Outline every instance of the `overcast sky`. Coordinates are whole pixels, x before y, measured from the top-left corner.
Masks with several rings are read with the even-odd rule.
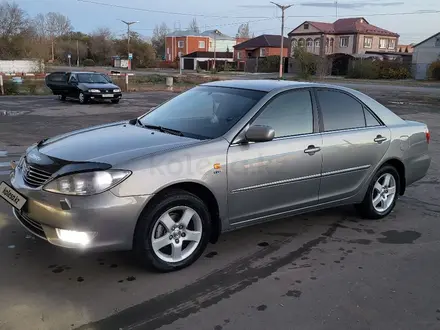
[[[155,25],[165,22],[171,30],[176,28],[186,29],[190,21],[196,17],[201,30],[217,28],[226,34],[234,36],[240,23],[249,22],[251,31],[257,35],[264,34],[280,34],[280,11],[267,0],[224,0],[220,1],[206,0],[162,0],[158,1],[146,0],[90,0],[92,3],[75,0],[15,0],[30,16],[51,11],[59,12],[69,17],[75,30],[90,32],[101,27],[108,27],[117,34],[123,33],[126,29],[125,25],[117,19],[140,22],[132,26],[134,30],[146,36],[150,36]],[[417,42],[440,31],[440,13],[427,13],[423,11],[440,11],[439,0],[338,0],[338,18],[363,16],[372,24],[401,34],[401,43]],[[335,0],[294,0],[290,2],[281,1],[281,4],[295,4],[286,11],[286,25],[285,34],[306,20],[328,22],[336,20]],[[132,8],[119,8],[126,6]]]

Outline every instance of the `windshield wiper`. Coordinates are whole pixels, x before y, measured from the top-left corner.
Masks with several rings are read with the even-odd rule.
[[[184,135],[181,131],[163,127],[161,126],[147,124],[143,124],[139,122],[142,127],[152,129],[157,130],[161,132],[175,135],[180,136],[184,136]]]

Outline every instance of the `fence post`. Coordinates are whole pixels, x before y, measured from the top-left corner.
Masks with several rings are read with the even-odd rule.
[[[127,93],[128,91],[128,86],[129,80],[128,76],[129,77],[127,73],[125,75],[125,89]]]
[[[4,95],[4,87],[3,80],[3,76],[4,75],[0,74],[0,86],[2,95]]]
[[[173,78],[172,76],[170,77],[166,77],[166,85],[168,90],[173,91]]]

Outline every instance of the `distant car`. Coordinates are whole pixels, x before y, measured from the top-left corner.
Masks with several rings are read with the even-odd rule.
[[[403,119],[373,99],[355,90],[331,85],[262,80],[258,81],[220,81],[200,85],[166,102],[139,118],[85,129],[44,140],[28,148],[13,172],[10,186],[6,183],[0,184],[0,196],[13,205],[15,217],[29,231],[55,245],[82,249],[125,250],[133,249],[143,263],[163,271],[175,270],[188,266],[200,257],[208,243],[216,241],[220,233],[248,225],[341,205],[355,204],[363,218],[378,219],[387,216],[393,209],[399,195],[403,195],[407,186],[423,178],[427,173],[431,160],[428,150],[430,134],[425,124]]]
[[[84,104],[92,100],[98,101],[109,100],[113,103],[119,103],[122,96],[121,88],[113,83],[109,77],[103,74],[94,72],[53,72],[46,76],[45,80],[46,84],[52,91],[54,95],[58,95],[63,102],[68,97],[78,99],[81,104]]]
[[[12,77],[11,80],[12,83],[19,84],[23,84],[24,81],[22,77]]]

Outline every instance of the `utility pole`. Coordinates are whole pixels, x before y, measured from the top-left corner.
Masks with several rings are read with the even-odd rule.
[[[77,40],[77,66],[78,68],[80,64],[80,60],[79,47],[79,40]]]
[[[294,5],[281,5],[271,1],[271,3],[275,5],[279,8],[281,9],[282,13],[281,35],[281,42],[280,61],[279,74],[279,78],[282,78],[283,76],[283,62],[284,42],[284,26],[285,14],[285,10],[286,10]]]
[[[335,3],[336,18],[337,20],[338,16],[338,0],[335,0],[334,4]]]
[[[127,69],[131,70],[131,66],[130,51],[130,26],[136,23],[139,23],[139,21],[127,21],[121,20],[123,23],[127,25],[127,48],[129,68]]]

